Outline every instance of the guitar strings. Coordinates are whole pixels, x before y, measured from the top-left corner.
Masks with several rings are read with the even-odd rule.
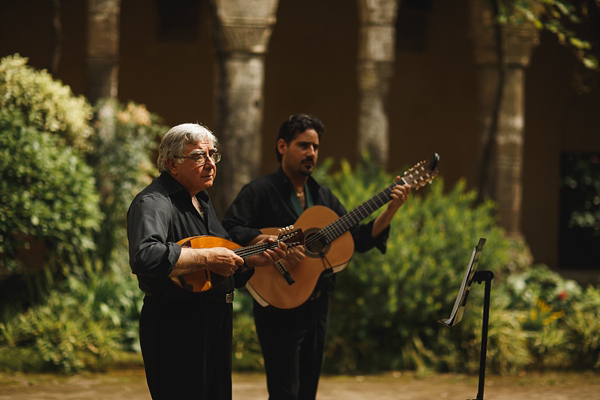
[[[345,232],[351,227],[362,220],[385,204],[390,201],[390,194],[396,184],[395,182],[382,191],[356,208],[352,211],[344,215],[337,220],[331,223],[322,229],[317,233],[311,236],[305,242],[308,247],[317,243],[321,242],[324,237],[327,243],[331,242],[336,238]]]
[[[390,195],[394,187],[398,184],[411,184],[415,181],[418,182],[430,176],[430,172],[423,167],[417,172],[417,168],[421,166],[424,162],[420,162],[412,168],[406,171],[404,175],[399,182],[395,182],[373,197],[360,205],[351,212],[346,214],[328,225],[315,234],[311,236],[305,242],[308,247],[321,242],[324,238],[328,244],[348,230],[348,229],[362,220],[390,201]]]
[[[390,201],[390,195],[393,189],[400,182],[394,182],[382,191],[357,207],[352,211],[344,215],[337,220],[329,224],[316,233],[312,235],[305,241],[305,245],[310,249],[310,246],[321,242],[325,239],[326,244],[330,243],[353,226],[374,212],[385,204]],[[261,243],[234,250],[234,252],[243,258],[263,252],[268,248],[272,249],[276,247],[280,240],[274,243]],[[401,183],[406,184],[410,183],[416,180],[417,184],[425,178],[431,176],[429,172],[423,173],[424,167],[419,171],[414,170],[423,163],[419,163],[414,167],[408,170],[401,179]],[[416,176],[412,176],[413,172]]]

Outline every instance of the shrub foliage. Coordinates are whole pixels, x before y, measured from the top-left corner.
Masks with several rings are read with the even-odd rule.
[[[35,251],[41,253],[41,257],[50,261],[44,265],[54,269],[65,266],[65,261],[70,259],[69,254],[75,255],[94,247],[92,231],[97,228],[101,218],[92,170],[72,148],[68,147],[56,136],[17,124],[4,111],[0,113],[0,197],[1,201],[0,220],[0,270],[15,272],[19,267],[23,267],[20,272],[36,267],[27,253],[35,246]]]
[[[529,252],[521,240],[508,238],[496,224],[494,203],[488,202],[475,207],[476,192],[466,190],[465,183],[460,181],[454,188],[444,190],[443,179],[439,177],[421,193],[414,193],[395,216],[385,256],[374,250],[363,254],[356,254],[348,267],[338,274],[338,284],[334,293],[325,369],[336,372],[364,372],[397,369],[429,369],[474,372],[478,370],[484,285],[472,287],[467,313],[460,324],[449,330],[436,322],[450,313],[471,252],[481,236],[487,239],[479,268],[494,271],[488,353],[490,368],[497,372],[509,372],[529,368],[597,368],[600,344],[593,332],[598,320],[595,305],[599,291],[588,287],[586,297],[578,283],[564,279],[544,266],[532,267]],[[321,170],[319,179],[330,187],[350,210],[392,182],[393,176],[370,166],[368,161],[353,169],[343,161],[341,171],[335,174],[325,174],[328,166]],[[525,315],[533,313],[545,316],[533,326]]]
[[[2,200],[0,218],[0,268],[10,278],[0,280],[0,291],[6,299],[0,308],[0,369],[8,363],[18,369],[73,371],[83,367],[96,367],[109,361],[119,350],[139,350],[137,325],[142,295],[128,266],[126,252],[125,213],[133,196],[147,184],[157,171],[151,162],[158,132],[165,130],[157,118],[141,105],[111,103],[112,115],[102,115],[90,125],[91,107],[43,71],[36,71],[25,65],[25,60],[15,56],[3,60],[0,74],[3,93],[0,117],[0,196]],[[33,296],[22,302],[16,300],[14,282],[30,281],[29,277],[54,284],[32,289]],[[26,362],[12,362],[19,354],[27,356]],[[34,268],[24,268],[34,260]],[[20,279],[27,272],[27,279]]]
[[[131,200],[156,174],[152,159],[158,134],[166,130],[142,105],[98,104],[92,139],[87,124],[91,108],[44,72],[36,72],[25,65],[25,61],[17,56],[2,60],[0,72],[0,272],[38,271],[38,275],[51,277],[57,269],[64,280],[55,283],[42,301],[31,302],[23,313],[12,302],[0,302],[0,369],[73,371],[106,365],[120,350],[138,350],[137,326],[142,295],[127,265],[124,215]],[[494,271],[488,349],[489,368],[496,372],[554,368],[600,368],[600,291],[564,279],[544,266],[531,266],[531,257],[522,241],[508,238],[496,224],[493,202],[474,206],[475,195],[462,181],[452,188],[445,188],[440,176],[430,186],[410,197],[394,218],[385,256],[373,250],[365,254],[356,254],[349,266],[338,274],[338,286],[333,295],[325,370],[350,373],[405,369],[476,372],[479,365],[483,287],[472,286],[468,307],[461,323],[449,330],[436,322],[450,313],[470,253],[480,237],[488,239],[479,268]],[[366,162],[353,169],[344,161],[339,172],[329,173],[332,162],[328,161],[315,173],[318,180],[330,187],[350,210],[390,184],[394,177]],[[235,304],[234,367],[240,369],[262,369],[260,350],[252,322],[250,297],[241,290]],[[0,284],[4,296],[10,283],[4,280]],[[38,263],[41,269],[23,268]]]
[[[92,116],[92,109],[83,96],[74,96],[69,86],[64,85],[59,81],[53,79],[51,75],[44,70],[36,70],[27,65],[27,59],[16,55],[3,58],[0,62],[0,109],[12,115],[13,123],[17,122],[21,126],[34,127],[40,131],[56,134],[64,139],[71,146],[79,150],[89,149],[88,139],[93,132],[89,123]]]

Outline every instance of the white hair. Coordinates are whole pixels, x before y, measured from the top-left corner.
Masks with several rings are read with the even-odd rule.
[[[176,157],[184,156],[184,149],[187,144],[196,144],[207,139],[211,141],[213,147],[216,148],[218,143],[217,139],[211,131],[203,125],[196,123],[185,123],[173,127],[164,135],[159,146],[158,153],[157,165],[160,172],[168,171],[167,160]],[[179,163],[184,160],[179,159]]]

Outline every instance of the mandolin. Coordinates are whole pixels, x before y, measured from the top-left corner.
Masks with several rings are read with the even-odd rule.
[[[348,230],[391,200],[390,195],[395,185],[408,184],[415,191],[431,182],[438,173],[437,166],[440,157],[436,152],[431,160],[419,162],[404,173],[402,178],[360,205],[350,212],[340,217],[332,210],[324,206],[316,205],[305,210],[293,226],[303,229],[305,240],[305,259],[294,265],[289,265],[284,261],[279,261],[275,266],[257,269],[246,286],[255,300],[263,306],[271,305],[277,308],[287,309],[299,306],[310,297],[322,272],[327,269],[338,272],[345,268],[354,252],[354,241]],[[263,228],[261,233],[273,235],[277,232],[277,228]]]
[[[239,256],[245,259],[251,256],[259,254],[268,249],[275,249],[281,241],[287,245],[288,250],[304,244],[304,235],[301,229],[294,229],[292,224],[291,226],[277,230],[278,236],[274,242],[263,242],[244,247],[226,239],[212,236],[195,236],[186,238],[176,242],[183,247],[192,248],[205,248],[224,247],[234,251]],[[181,275],[174,277],[170,279],[178,286],[189,291],[196,292],[200,292],[207,291],[221,283],[226,277],[205,269],[202,269],[189,274]],[[262,269],[263,267],[255,269],[257,270]]]

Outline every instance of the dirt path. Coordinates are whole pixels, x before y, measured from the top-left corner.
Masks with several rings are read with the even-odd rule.
[[[380,375],[351,377],[347,376],[323,376],[319,389],[318,400],[362,400],[366,399],[389,400],[473,399],[477,396],[478,380],[477,376],[447,375],[433,375],[418,377],[411,373],[391,373]],[[48,375],[0,375],[0,400],[10,399],[15,400],[105,400],[151,400],[146,387],[143,371],[134,370],[107,374],[83,375],[68,377],[60,377]],[[551,400],[568,400],[573,399],[600,400],[600,375],[589,373],[577,374],[562,374],[530,375],[508,377],[487,376],[484,398],[490,400],[538,399]],[[263,400],[267,398],[263,374],[235,374],[233,390],[235,400]]]

